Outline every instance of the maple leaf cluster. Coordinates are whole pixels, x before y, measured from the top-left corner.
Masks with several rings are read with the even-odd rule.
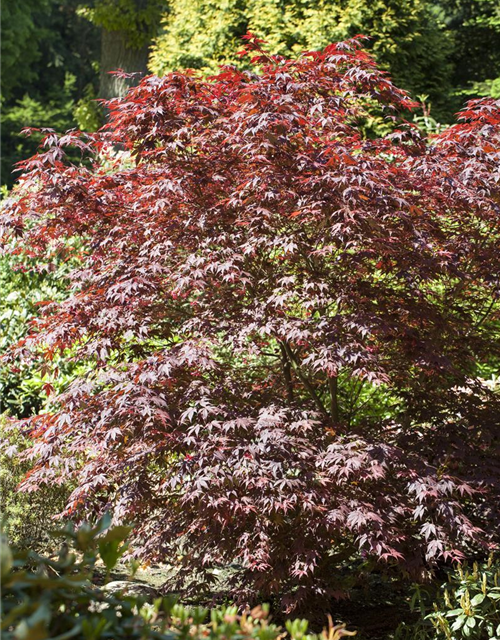
[[[339,564],[354,556],[391,571],[420,576],[438,562],[458,561],[473,548],[494,546],[500,506],[500,397],[481,377],[499,364],[500,346],[500,101],[470,101],[455,125],[429,140],[401,115],[415,104],[379,70],[356,38],[292,60],[268,55],[250,35],[247,47],[259,72],[223,68],[219,75],[205,80],[189,72],[147,77],[123,99],[109,101],[110,122],[96,134],[48,132],[41,152],[22,164],[21,195],[3,213],[3,227],[23,236],[24,251],[48,261],[73,237],[81,239],[84,250],[67,300],[48,305],[16,352],[24,357],[42,356],[48,364],[58,354],[89,366],[52,404],[53,409],[30,419],[35,467],[23,485],[27,491],[63,476],[77,483],[65,513],[100,513],[112,507],[118,520],[136,522],[136,547],[142,556],[171,560],[183,556],[176,579],[197,589],[215,579],[212,569],[234,562],[242,567],[232,578],[235,597],[280,595],[289,609],[312,597],[329,598],[345,594]],[[67,146],[80,148],[83,163],[74,166],[65,157]],[[369,125],[375,115],[392,133],[377,136]],[[104,165],[101,158],[110,147],[121,152]]]

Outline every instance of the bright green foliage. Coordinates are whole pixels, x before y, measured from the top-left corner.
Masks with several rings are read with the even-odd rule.
[[[283,54],[304,49],[319,49],[334,41],[342,40],[361,33],[370,37],[369,46],[381,65],[390,71],[396,82],[416,95],[426,93],[435,107],[446,107],[446,95],[450,90],[451,67],[447,60],[451,50],[451,43],[438,16],[424,0],[257,0],[226,0],[217,4],[209,0],[173,0],[171,12],[163,19],[164,33],[158,38],[151,57],[151,69],[160,74],[179,68],[195,68],[207,72],[215,72],[220,64],[235,63],[238,59],[236,54],[241,48],[241,36],[249,31],[266,40],[270,51]]]
[[[149,42],[151,38],[156,32],[161,12],[168,9],[168,0],[97,0],[90,5],[82,6],[79,10],[79,14],[89,20],[94,24],[110,31],[121,31],[127,33],[130,47],[140,48]]]
[[[71,267],[75,265],[76,247],[69,245],[61,249],[49,267],[39,270],[35,260],[17,258],[6,254],[0,255],[0,289],[2,293],[0,300],[0,356],[4,354],[28,334],[31,320],[37,315],[41,305],[49,301],[61,300],[67,293],[66,275]],[[0,414],[7,411],[11,416],[25,417],[39,411],[50,392],[53,384],[59,389],[67,383],[76,365],[67,360],[59,362],[59,374],[57,384],[41,371],[25,364],[14,367],[8,362],[0,362]],[[26,98],[26,103],[30,104],[30,99]]]
[[[76,104],[73,113],[79,129],[88,132],[93,132],[98,130],[104,122],[104,116],[102,107],[97,101],[97,96],[91,83],[85,89],[82,97]]]
[[[448,574],[448,579],[432,597],[430,590],[416,587],[412,602],[413,611],[420,611],[420,619],[414,627],[401,627],[396,637],[400,640],[404,639],[419,640],[500,640],[500,562],[491,555],[487,562],[473,564],[472,568],[459,566]]]
[[[30,470],[32,463],[26,460],[22,460],[20,456],[32,443],[29,438],[22,430],[20,426],[8,422],[5,416],[0,416],[0,493],[2,501],[2,514],[4,530],[8,536],[11,543],[23,548],[29,547],[38,551],[46,548],[49,541],[48,532],[53,524],[51,517],[62,511],[70,492],[69,487],[59,484],[45,485],[36,492],[28,493],[17,492],[17,488],[19,484]]]
[[[240,616],[236,607],[226,607],[211,612],[201,607],[189,608],[176,604],[175,598],[165,596],[148,603],[143,596],[111,594],[94,584],[98,571],[97,567],[101,560],[109,574],[129,547],[125,540],[131,528],[123,526],[109,528],[111,519],[107,514],[93,527],[84,524],[78,531],[70,525],[55,534],[65,542],[57,555],[47,558],[32,552],[20,552],[12,549],[3,538],[0,551],[2,586],[2,637],[6,640],[33,640],[81,638],[87,640],[97,640],[101,638],[125,639],[188,640],[278,640],[284,636],[283,629],[269,622],[267,607],[259,607]],[[319,636],[307,634],[307,620],[294,620],[286,624],[290,640],[339,640],[344,636],[355,634],[345,630],[343,625],[331,627]]]
[[[183,68],[196,68],[206,72],[215,72],[220,64],[235,63],[235,54],[241,47],[241,36],[245,34],[249,23],[245,14],[245,5],[248,13],[253,3],[242,0],[229,0],[216,4],[207,0],[196,2],[192,0],[174,0],[170,14],[163,18],[162,24],[164,32],[158,39],[152,53],[151,66],[152,71],[160,75],[168,71]]]
[[[500,564],[491,558],[488,562],[480,566],[475,563],[472,570],[459,568],[450,575],[448,584],[443,585],[438,601],[434,606],[435,611],[428,616],[432,623],[439,637],[445,637],[449,640],[460,640],[468,638],[488,638],[492,640],[500,640]]]
[[[500,99],[500,77],[492,80],[486,80],[482,82],[478,82],[473,84],[472,91],[476,93],[481,96],[490,96],[496,99]]]

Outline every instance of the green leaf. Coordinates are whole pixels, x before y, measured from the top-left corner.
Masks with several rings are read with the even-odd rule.
[[[464,615],[460,615],[455,621],[452,626],[452,630],[455,631],[460,629],[464,624],[467,618],[468,617]]]
[[[125,540],[133,529],[133,527],[127,526],[115,526],[108,530],[105,535],[99,538],[100,541],[108,542],[112,541],[116,541],[121,542]]]
[[[96,535],[101,533],[110,527],[112,522],[112,518],[111,514],[107,511],[100,519],[93,530],[94,534]]]
[[[99,553],[108,571],[115,567],[120,557],[125,553],[128,548],[127,544],[121,544],[121,540],[114,540],[108,541],[104,540],[99,542]]]
[[[68,640],[71,638],[77,637],[81,637],[82,627],[82,625],[78,624],[76,624],[72,629],[64,633],[53,637],[49,639],[52,640]]]
[[[473,606],[477,606],[481,604],[484,600],[486,596],[483,594],[482,593],[475,595],[471,600],[472,607]]]
[[[13,558],[11,550],[6,540],[2,537],[0,543],[0,576],[3,582],[10,572],[12,568],[13,564]]]
[[[473,628],[476,626],[476,620],[474,617],[470,617],[466,620],[465,625],[466,627]]]
[[[85,640],[97,640],[101,637],[104,630],[108,622],[105,617],[101,617],[98,619],[86,619],[82,621],[82,632]]]

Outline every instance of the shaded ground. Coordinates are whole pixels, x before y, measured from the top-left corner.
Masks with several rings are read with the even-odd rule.
[[[335,602],[329,611],[321,610],[295,614],[290,617],[306,617],[309,621],[311,631],[319,632],[328,624],[327,615],[331,615],[334,622],[343,622],[347,624],[348,629],[357,631],[356,640],[390,640],[399,624],[403,621],[409,623],[412,619],[408,602],[410,595],[406,587],[395,588],[394,584],[384,582],[373,575],[365,588],[353,589],[350,599]],[[157,564],[151,566],[140,568],[133,578],[134,582],[140,583],[154,588],[161,592],[163,586],[174,570],[172,566],[168,565]],[[119,565],[109,578],[114,581],[128,579],[128,570],[126,565]],[[184,602],[188,604],[201,604],[210,606],[210,596],[206,595],[195,602]],[[272,615],[275,622],[283,623],[284,619],[276,610]],[[224,579],[224,572],[221,572],[221,583]]]

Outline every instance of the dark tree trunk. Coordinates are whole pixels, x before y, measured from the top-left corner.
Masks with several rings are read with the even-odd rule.
[[[101,67],[99,93],[99,98],[108,99],[123,96],[130,87],[137,83],[140,78],[147,73],[147,67],[149,43],[138,49],[127,46],[127,33],[120,31],[108,31],[103,28],[101,44]],[[120,69],[130,74],[138,71],[141,75],[130,78],[122,78],[108,73]]]

